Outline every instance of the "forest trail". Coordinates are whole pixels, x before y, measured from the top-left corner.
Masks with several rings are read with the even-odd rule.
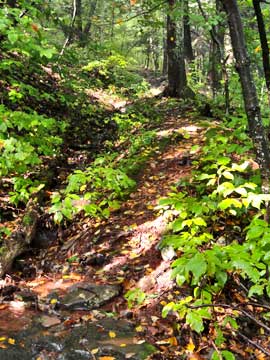
[[[193,122],[192,108],[181,109],[180,104],[176,102],[175,106],[166,111],[163,121],[158,125],[156,142],[161,142],[165,138],[170,141],[161,149],[157,148],[136,176],[137,186],[120,208],[113,211],[107,220],[95,220],[87,218],[75,223],[62,233],[60,238],[54,240],[49,247],[25,256],[18,263],[23,266],[5,279],[7,292],[5,297],[13,300],[3,308],[0,314],[0,334],[14,338],[14,332],[29,327],[38,310],[38,317],[46,316],[40,321],[46,329],[62,326],[66,329],[90,320],[100,321],[97,310],[88,311],[87,306],[76,311],[77,298],[71,299],[71,307],[75,305],[75,311],[62,313],[56,305],[60,298],[73,291],[74,286],[89,284],[98,285],[118,285],[120,290],[112,298],[102,302],[98,309],[108,314],[113,313],[116,319],[127,319],[137,326],[136,335],[141,341],[145,340],[154,345],[157,351],[152,359],[173,358],[176,349],[185,354],[185,350],[170,345],[175,341],[173,323],[161,317],[161,303],[172,297],[174,283],[171,279],[170,265],[173,255],[162,255],[158,246],[166,229],[168,221],[172,219],[173,213],[161,213],[158,208],[158,200],[165,196],[180,179],[189,178],[192,160],[196,155],[190,149],[195,145],[202,146],[204,130]],[[21,312],[19,322],[16,307],[16,300],[28,302],[27,310]],[[123,296],[129,291],[135,291],[135,298],[130,297],[129,302],[137,306],[129,310],[127,299]],[[166,352],[163,358],[160,351]],[[138,298],[142,295],[143,299]]]

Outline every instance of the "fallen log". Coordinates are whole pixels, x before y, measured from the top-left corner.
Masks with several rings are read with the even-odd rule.
[[[6,238],[2,241],[0,252],[0,278],[4,275],[11,269],[13,262],[18,256],[22,254],[27,250],[28,250],[36,234],[37,225],[39,216],[39,207],[36,201],[31,199],[28,203],[24,212],[24,213],[18,221],[16,221],[17,223],[16,229]]]

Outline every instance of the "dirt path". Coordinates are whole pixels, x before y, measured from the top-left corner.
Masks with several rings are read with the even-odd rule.
[[[142,339],[146,339],[167,355],[156,355],[155,359],[173,359],[167,346],[172,344],[165,339],[174,338],[173,322],[161,318],[162,301],[169,296],[174,287],[174,283],[171,279],[170,261],[162,258],[158,245],[173,214],[160,212],[157,207],[159,199],[165,196],[178,181],[183,178],[189,178],[191,170],[191,161],[196,155],[191,152],[192,146],[203,144],[203,130],[199,127],[192,123],[192,118],[189,114],[189,110],[183,115],[176,106],[167,112],[163,122],[157,130],[159,138],[171,136],[174,140],[161,152],[157,151],[153,157],[148,161],[137,176],[137,188],[123,204],[120,209],[112,213],[109,219],[101,221],[86,219],[72,226],[62,234],[62,239],[58,239],[47,248],[38,253],[24,259],[23,275],[19,270],[11,275],[10,284],[31,294],[36,294],[39,308],[48,311],[49,306],[40,305],[48,302],[48,295],[53,291],[65,291],[73,285],[80,282],[100,284],[119,284],[122,289],[121,294],[102,307],[104,311],[113,312],[115,317],[122,318],[127,318],[137,324],[138,334]],[[125,292],[139,288],[143,292],[145,297],[141,305],[129,310],[124,296]],[[3,310],[0,317],[0,328],[9,327],[15,330],[25,324],[19,324],[17,315],[13,317],[8,307],[8,324],[5,320],[5,315]],[[82,312],[74,312],[69,318],[70,322],[82,321]],[[31,317],[30,313],[23,318]],[[30,272],[27,278],[27,268]]]

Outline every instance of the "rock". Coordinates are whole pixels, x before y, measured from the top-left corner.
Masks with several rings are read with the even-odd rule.
[[[65,308],[71,310],[89,310],[100,307],[109,301],[115,296],[119,295],[121,288],[119,285],[97,285],[84,283],[80,283],[71,287],[68,294],[63,297],[60,301],[60,307],[61,305]]]
[[[43,327],[48,328],[52,327],[53,326],[58,325],[62,322],[61,321],[58,317],[52,316],[47,316],[45,315],[41,317],[41,323]]]

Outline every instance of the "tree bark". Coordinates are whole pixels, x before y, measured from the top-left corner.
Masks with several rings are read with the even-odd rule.
[[[76,31],[76,35],[80,43],[83,41],[83,33],[82,16],[82,1],[80,0],[76,0],[76,7],[77,11],[76,18],[76,29],[73,29]]]
[[[84,28],[83,33],[83,37],[84,39],[83,41],[86,45],[87,41],[87,36],[88,38],[91,30],[92,24],[92,18],[95,13],[97,5],[97,0],[93,0],[90,5],[88,16],[88,19]]]
[[[167,75],[168,71],[168,58],[167,45],[166,28],[166,18],[164,19],[163,36],[163,58],[162,73],[163,75]]]
[[[270,156],[268,140],[262,122],[261,113],[256,90],[250,66],[250,62],[246,46],[241,18],[237,2],[236,0],[222,0],[223,5],[228,17],[231,39],[234,55],[236,62],[236,69],[239,75],[241,84],[246,113],[248,121],[250,137],[253,141],[257,161],[260,167],[262,179],[262,189],[264,193],[269,193],[270,161]]]
[[[266,85],[267,89],[268,99],[269,106],[270,104],[270,65],[269,48],[263,16],[260,5],[260,0],[253,0],[253,5],[257,21],[257,23],[259,31],[260,40],[262,51],[262,55],[264,72]]]
[[[184,13],[183,18],[184,38],[184,55],[186,60],[189,61],[189,62],[194,60],[194,56],[193,52],[191,34],[190,24],[189,13],[189,1],[187,0],[183,0]]]
[[[224,40],[225,32],[222,24],[220,22],[214,26],[212,30],[216,38],[216,40],[212,38],[210,61],[211,65],[211,75],[212,73],[211,81],[211,85],[214,99],[218,93],[221,89],[221,81],[223,77],[222,70],[222,63],[224,56]],[[219,16],[222,12],[223,8],[220,0],[216,0],[216,12]]]
[[[184,98],[193,97],[194,95],[191,89],[187,85],[187,81],[185,65],[183,45],[183,40],[182,31],[179,31],[178,25],[172,15],[176,5],[178,2],[178,0],[168,0],[169,9],[169,13],[167,17],[167,44],[168,66],[168,85],[164,91],[164,95],[168,96],[180,98]],[[180,18],[180,22],[181,28],[183,24]]]

